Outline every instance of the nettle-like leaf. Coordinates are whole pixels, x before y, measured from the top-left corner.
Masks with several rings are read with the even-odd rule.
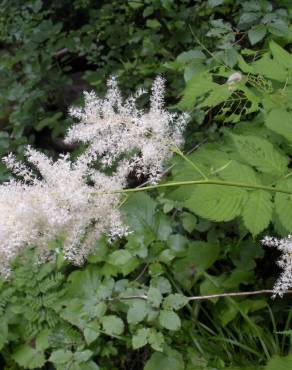
[[[247,229],[255,236],[265,229],[269,224],[272,218],[273,204],[271,198],[272,198],[271,194],[265,191],[259,190],[248,192],[248,198],[244,205],[243,209],[242,214],[243,221]]]
[[[265,121],[265,125],[271,130],[282,136],[288,140],[290,142],[292,142],[292,112],[288,111],[287,110],[282,108],[277,108],[279,109],[274,109],[269,112]]]
[[[292,230],[292,195],[280,193],[277,193],[275,197],[275,211],[279,221],[284,228],[289,232]],[[286,190],[291,190],[292,192],[292,179],[287,179],[278,182],[277,187]]]
[[[229,221],[240,215],[242,205],[246,198],[246,191],[241,189],[229,188],[219,185],[204,185],[196,185],[191,193],[191,197],[184,202],[185,207],[191,210],[198,215],[204,218],[215,221]]]
[[[242,161],[254,167],[261,172],[270,174],[276,176],[280,176],[286,173],[287,170],[288,158],[277,150],[274,147],[268,140],[256,136],[246,135],[242,135],[230,134],[236,149]]]

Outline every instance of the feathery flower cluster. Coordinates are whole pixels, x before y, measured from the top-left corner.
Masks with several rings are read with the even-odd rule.
[[[29,147],[26,150],[25,155],[28,165],[18,162],[11,153],[2,160],[16,177],[0,186],[0,275],[9,276],[11,259],[18,255],[24,248],[30,246],[35,248],[41,260],[49,258],[51,253],[48,244],[58,238],[64,240],[63,252],[66,259],[77,265],[82,264],[101,235],[106,234],[111,239],[128,234],[127,228],[123,223],[119,208],[121,194],[114,192],[125,187],[129,173],[135,170],[138,175],[142,172],[148,175],[152,181],[157,181],[164,161],[169,155],[169,146],[179,144],[182,140],[182,130],[185,123],[185,116],[177,116],[163,109],[164,84],[162,79],[158,76],[153,85],[150,110],[147,114],[136,109],[135,102],[141,92],[123,102],[115,80],[110,80],[108,93],[104,99],[100,99],[93,93],[85,94],[85,109],[71,109],[71,114],[79,119],[80,123],[72,127],[66,138],[68,143],[76,140],[88,143],[88,149],[73,162],[68,155],[61,156],[55,162],[43,154]],[[105,167],[114,165],[113,175],[108,176],[93,167],[99,158]]]
[[[273,237],[266,236],[262,241],[262,244],[271,247],[275,247],[283,253],[277,263],[283,270],[281,274],[274,287],[274,296],[278,295],[281,296],[292,286],[292,235],[289,235],[285,238],[280,239]]]
[[[148,175],[151,182],[156,184],[161,174],[165,160],[171,155],[170,147],[174,145],[179,146],[182,142],[182,134],[187,118],[186,114],[179,115],[171,113],[164,109],[164,81],[161,77],[157,77],[153,84],[150,102],[150,109],[146,112],[137,108],[137,99],[146,92],[139,90],[133,97],[123,100],[115,78],[108,80],[108,91],[104,99],[98,98],[94,92],[85,93],[85,108],[71,108],[70,115],[80,121],[70,129],[66,138],[67,144],[80,141],[88,144],[87,153],[96,153],[100,158],[103,165],[110,166],[118,159],[130,156],[129,164],[137,174],[142,173]]]

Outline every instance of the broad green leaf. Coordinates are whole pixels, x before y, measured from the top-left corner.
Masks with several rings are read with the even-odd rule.
[[[276,193],[275,200],[275,210],[278,217],[278,219],[285,229],[289,231],[290,233],[292,230],[292,195],[280,193]],[[285,190],[291,190],[292,192],[292,182],[291,178],[286,180],[281,181],[275,186],[278,188]]]
[[[184,206],[186,207],[201,217],[214,221],[229,221],[240,215],[242,204],[246,198],[246,191],[225,186],[215,185],[196,185],[192,190],[191,197],[184,202]]]
[[[283,357],[277,356],[273,356],[269,361],[264,370],[287,370],[291,368],[292,368],[292,356],[290,353],[290,355]]]
[[[52,352],[50,357],[49,360],[50,361],[58,365],[64,364],[64,365],[69,362],[73,358],[73,354],[71,351],[67,350],[60,349]]]
[[[148,311],[147,307],[147,303],[146,301],[141,299],[138,299],[133,302],[132,302],[127,314],[127,319],[128,323],[133,323],[135,324],[141,322],[146,316]]]
[[[207,97],[202,103],[198,105],[198,108],[213,107],[214,107],[219,104],[226,101],[231,95],[232,93],[228,88],[226,84],[220,85],[216,84]]]
[[[230,160],[223,166],[215,171],[216,174],[223,180],[230,182],[236,182],[252,184],[259,184],[260,182],[256,173],[254,169],[251,167],[247,165],[241,163],[235,160]]]
[[[253,45],[257,43],[262,40],[265,36],[267,31],[266,26],[262,24],[261,24],[251,28],[248,32],[248,37],[250,41],[251,45]]]
[[[89,350],[86,350],[82,351],[78,351],[74,353],[74,360],[79,363],[86,362],[88,361],[93,354],[93,352]]]
[[[271,194],[267,192],[260,190],[248,192],[248,200],[244,203],[242,215],[244,223],[247,229],[255,236],[265,229],[269,224],[272,218],[273,204],[271,200]]]
[[[46,362],[44,354],[42,351],[38,351],[35,349],[27,345],[21,345],[21,346],[17,348],[15,352],[12,355],[12,357],[17,364],[27,369],[34,369],[41,368],[45,363]]]
[[[114,264],[112,265],[118,266],[126,264],[132,257],[132,256],[129,251],[125,250],[116,250],[118,251],[114,251],[109,257],[109,263]]]
[[[174,350],[169,349],[166,353],[161,353],[155,352],[150,358],[147,362],[144,368],[144,370],[183,370],[185,368],[182,356],[180,353]]]
[[[148,342],[148,337],[150,330],[149,328],[140,328],[135,335],[133,335],[132,339],[132,343],[133,349],[137,349],[142,347],[146,345]]]
[[[183,224],[184,229],[190,233],[195,229],[197,222],[197,217],[192,214],[188,212],[184,212],[181,217],[182,221],[182,226]]]
[[[259,137],[247,135],[248,136],[241,135],[237,135],[233,134],[231,135],[236,149],[242,161],[250,165],[256,167],[260,171],[276,176],[280,176],[284,174],[287,170],[288,158],[275,149],[271,143],[267,140]]]
[[[212,80],[211,74],[203,72],[203,73],[196,75],[189,80],[183,93],[183,97],[179,104],[179,107],[184,110],[192,109],[198,98],[203,96],[217,86]]]
[[[179,329],[181,325],[180,319],[178,315],[174,312],[170,310],[166,310],[164,309],[160,311],[159,317],[159,321],[160,325],[169,330],[175,331]]]
[[[168,310],[178,310],[185,306],[188,302],[188,298],[181,294],[177,293],[173,294],[171,294],[164,299],[163,303],[163,307]]]
[[[124,329],[124,324],[123,322],[118,316],[114,315],[107,315],[109,316],[104,316],[101,320],[102,325],[105,332],[110,335],[119,335],[123,333]]]
[[[147,295],[148,297],[148,301],[153,307],[157,308],[159,307],[161,303],[163,298],[161,293],[158,289],[154,287],[150,287]]]
[[[163,349],[164,341],[164,337],[162,333],[153,328],[151,328],[148,335],[148,342],[155,351],[157,351],[161,352]]]
[[[196,268],[196,269],[200,269],[205,270],[212,266],[214,262],[215,262],[219,255],[220,249],[218,244],[213,244],[205,242],[197,241],[195,241],[190,243],[189,249],[187,254],[186,257],[188,260],[193,262]]]
[[[288,110],[280,109],[274,109],[269,112],[265,121],[266,126],[273,131],[281,135],[287,139],[288,141],[292,142],[292,113],[287,111]]]

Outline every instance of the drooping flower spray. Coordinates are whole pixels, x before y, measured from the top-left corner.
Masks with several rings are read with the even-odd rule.
[[[88,145],[86,150],[73,162],[68,155],[62,155],[55,162],[44,154],[29,147],[26,150],[25,155],[28,165],[18,162],[12,154],[2,159],[16,177],[0,186],[0,257],[1,261],[0,272],[5,277],[9,276],[11,260],[27,247],[35,247],[40,259],[47,259],[50,254],[47,244],[61,235],[64,241],[63,253],[66,259],[77,265],[82,264],[101,235],[106,234],[110,240],[128,233],[127,227],[123,222],[119,207],[122,195],[114,191],[126,187],[129,173],[144,174],[155,184],[161,176],[164,163],[171,155],[170,146],[179,145],[183,142],[183,131],[187,118],[185,114],[180,115],[168,112],[164,107],[164,95],[165,91],[164,80],[158,76],[153,84],[149,111],[139,110],[136,101],[145,92],[141,90],[124,101],[114,78],[108,80],[108,90],[105,98],[100,98],[93,92],[85,93],[85,108],[70,108],[70,115],[79,121],[69,131],[65,138],[66,142],[82,142]],[[112,167],[112,173],[109,177],[104,172],[96,170],[95,164],[98,160],[104,169]]]

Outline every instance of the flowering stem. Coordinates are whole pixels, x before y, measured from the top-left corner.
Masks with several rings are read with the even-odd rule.
[[[292,195],[292,190],[279,189],[274,187],[254,184],[243,183],[235,182],[231,182],[219,180],[192,180],[194,181],[189,181],[171,182],[162,184],[145,186],[140,188],[124,189],[116,190],[105,194],[118,193],[132,193],[151,190],[162,188],[182,186],[199,185],[214,185],[234,187],[241,188],[261,190],[277,193],[280,193]],[[99,195],[102,193],[92,193],[92,195]]]

